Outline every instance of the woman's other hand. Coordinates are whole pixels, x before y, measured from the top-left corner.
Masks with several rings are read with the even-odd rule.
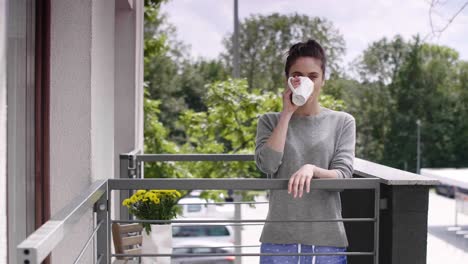
[[[298,171],[293,174],[290,178],[288,186],[288,193],[290,194],[292,193],[295,199],[298,195],[300,199],[303,195],[304,188],[305,188],[307,193],[311,192],[310,191],[310,184],[311,180],[314,176],[314,172],[315,166],[310,164],[305,164],[305,165],[301,167]]]

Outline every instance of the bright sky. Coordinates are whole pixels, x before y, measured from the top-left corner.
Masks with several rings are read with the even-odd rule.
[[[342,0],[239,0],[239,17],[241,21],[252,14],[261,14],[266,15],[276,12],[283,14],[296,13],[324,17],[331,21],[344,37],[346,44],[346,54],[343,61],[347,64],[363,51],[372,42],[378,40],[385,36],[391,38],[397,34],[402,35],[406,40],[419,32],[423,38],[430,32],[429,14],[430,0],[354,0],[350,1]],[[222,39],[228,33],[233,31],[233,0],[171,0],[162,6],[162,11],[168,14],[169,20],[177,29],[178,39],[191,46],[191,53],[193,57],[215,58],[223,50]],[[443,33],[439,38],[432,38],[429,42],[450,46],[459,52],[461,59],[468,60],[468,7],[466,7]],[[441,4],[436,7],[433,18],[435,28],[443,28],[449,19],[464,5],[467,0],[440,0]]]

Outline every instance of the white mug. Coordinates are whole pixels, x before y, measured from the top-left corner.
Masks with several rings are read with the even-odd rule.
[[[300,106],[304,105],[314,90],[314,83],[310,78],[302,76],[298,76],[300,79],[300,85],[296,88],[295,89],[291,82],[294,77],[289,77],[288,80],[288,85],[291,90],[293,94],[292,97],[292,101],[295,105]]]

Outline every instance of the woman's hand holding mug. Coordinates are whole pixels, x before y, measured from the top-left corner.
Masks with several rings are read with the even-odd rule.
[[[285,91],[283,94],[283,112],[287,114],[291,114],[292,115],[299,107],[292,102],[292,97],[293,93],[290,87],[286,87]],[[299,77],[293,77],[293,80],[292,78],[291,82],[295,89],[296,88],[300,86],[300,82],[301,82]]]

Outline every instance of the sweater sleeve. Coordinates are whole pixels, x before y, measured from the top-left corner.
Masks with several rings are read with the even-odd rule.
[[[348,118],[345,119],[340,135],[338,137],[337,143],[334,155],[331,161],[329,168],[331,171],[332,169],[337,170],[339,178],[352,178],[353,173],[354,171],[353,166],[355,154],[356,131],[355,118],[348,114]]]
[[[255,161],[258,168],[263,172],[270,175],[276,173],[278,169],[282,162],[283,152],[276,151],[266,144],[267,140],[269,139],[272,134],[275,127],[268,119],[267,115],[262,115],[258,121],[256,138],[255,157]]]

